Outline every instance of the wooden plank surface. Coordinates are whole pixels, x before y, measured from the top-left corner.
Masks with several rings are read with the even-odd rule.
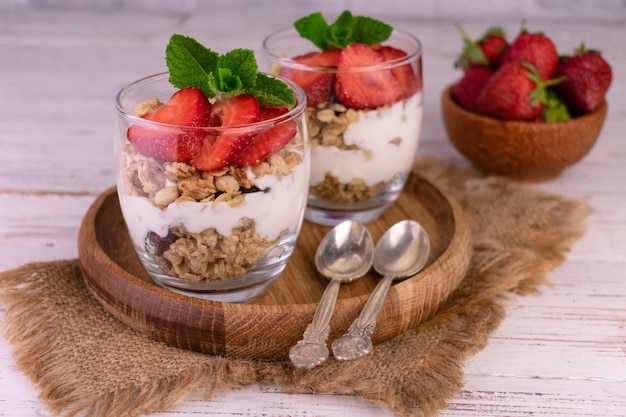
[[[135,78],[164,70],[163,48],[172,32],[185,33],[222,52],[239,46],[258,50],[262,37],[300,17],[208,14],[173,15],[26,10],[0,13],[0,271],[28,262],[76,257],[78,229],[83,216],[97,195],[113,185],[113,98],[118,89]],[[507,318],[484,350],[466,363],[466,387],[440,416],[489,416],[614,417],[626,415],[626,105],[626,57],[624,21],[559,20],[528,21],[528,28],[544,31],[555,39],[560,51],[569,52],[583,40],[590,47],[601,49],[614,68],[614,81],[608,95],[609,111],[601,136],[590,154],[560,177],[536,187],[575,198],[584,198],[594,207],[585,237],[576,244],[566,263],[549,275],[553,285],[536,295],[511,300]],[[390,412],[353,396],[289,395],[277,387],[255,386],[217,394],[210,402],[195,394],[172,409],[154,414],[161,417],[262,415],[267,416],[392,416]],[[422,137],[418,153],[464,162],[445,138],[439,107],[440,91],[460,75],[451,64],[463,44],[451,21],[386,19],[392,23],[417,35],[424,45],[425,110]],[[49,416],[30,381],[16,369],[8,343],[0,337],[0,416]],[[502,24],[509,34],[517,33],[519,19],[502,22],[472,20],[463,24],[467,32],[478,35],[494,23]]]

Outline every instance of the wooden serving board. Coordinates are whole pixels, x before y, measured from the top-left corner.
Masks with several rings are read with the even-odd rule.
[[[305,221],[294,252],[286,268],[266,294],[246,304],[230,304],[189,297],[166,290],[154,284],[140,262],[132,246],[122,216],[116,191],[113,187],[98,197],[84,217],[79,234],[79,260],[87,288],[106,310],[133,328],[157,340],[182,348],[210,354],[252,358],[287,359],[289,349],[301,338],[306,326],[311,322],[316,306],[327,284],[326,279],[316,272],[313,257],[318,244],[331,227],[319,226]],[[467,271],[471,256],[471,234],[469,224],[457,203],[424,178],[412,174],[400,198],[378,219],[366,225],[376,241],[395,222],[408,218],[418,220],[428,233],[431,241],[431,253],[426,267],[417,275],[393,285],[382,308],[372,342],[378,343],[400,334],[431,316],[457,286]],[[331,322],[329,344],[344,333],[357,316],[380,277],[372,269],[364,278],[342,286]]]

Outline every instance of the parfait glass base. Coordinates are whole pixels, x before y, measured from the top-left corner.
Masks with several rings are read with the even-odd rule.
[[[389,183],[383,187],[379,193],[373,197],[357,203],[339,203],[325,200],[314,195],[310,194],[308,199],[304,217],[306,221],[325,226],[334,226],[345,220],[351,220],[365,223],[373,221],[380,217],[397,199],[400,195],[409,177],[409,173],[404,173],[396,176]]]

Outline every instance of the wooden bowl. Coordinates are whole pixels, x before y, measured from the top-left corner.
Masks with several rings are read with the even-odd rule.
[[[217,355],[236,357],[280,359],[287,360],[290,347],[300,340],[307,325],[312,321],[318,302],[328,282],[315,270],[314,255],[318,243],[331,228],[305,222],[293,254],[284,272],[264,295],[246,304],[230,304],[184,296],[157,286],[150,278],[138,258],[127,233],[116,192],[114,187],[103,193],[93,204],[83,219],[78,239],[79,259],[86,287],[107,311],[131,327],[155,339],[177,347]],[[431,317],[456,288],[467,272],[472,254],[471,227],[460,205],[426,179],[413,173],[398,200],[377,220],[366,224],[376,242],[394,222],[409,218],[418,220],[430,235],[431,251],[426,267],[414,276],[392,285],[382,307],[372,339],[375,344],[396,336]],[[341,286],[331,320],[329,343],[345,333],[368,299],[381,276],[371,270],[362,279]]]
[[[475,167],[488,174],[505,176],[517,181],[537,182],[555,178],[567,167],[578,161],[588,153],[596,142],[604,122],[607,111],[606,101],[594,112],[562,122],[547,123],[543,122],[508,121],[488,117],[466,110],[455,102],[451,95],[451,85],[442,93],[442,110],[445,128],[449,139],[458,151],[466,157]]]

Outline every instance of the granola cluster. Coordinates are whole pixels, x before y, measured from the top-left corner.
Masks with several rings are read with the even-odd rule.
[[[242,275],[258,261],[280,238],[273,240],[267,240],[260,237],[255,231],[253,219],[245,218],[239,228],[235,228],[230,236],[223,236],[213,228],[207,229],[199,233],[191,233],[182,226],[172,227],[168,236],[162,238],[152,232],[146,237],[146,248],[164,272],[191,282],[198,282],[230,279]]]
[[[259,260],[280,238],[282,234],[273,240],[264,239],[255,232],[255,220],[244,217],[239,228],[233,228],[231,236],[223,236],[213,228],[197,233],[188,232],[183,225],[171,225],[169,236],[161,237],[151,231],[146,237],[145,248],[154,258],[164,272],[192,282],[230,279],[243,274]],[[137,153],[132,145],[128,144],[123,148],[126,158],[123,176],[125,194],[147,198],[156,208],[163,209],[170,204],[178,202],[226,203],[235,208],[245,203],[245,193],[269,191],[256,187],[243,168],[230,166],[218,171],[201,171],[186,163],[161,163],[152,158],[147,158]],[[303,161],[298,153],[282,149],[251,169],[257,178],[266,175],[285,176]]]
[[[369,157],[369,151],[359,148],[355,145],[347,145],[342,137],[349,125],[358,121],[359,117],[358,111],[346,107],[340,103],[330,101],[319,106],[307,109],[309,135],[312,148],[319,146],[334,146],[342,150],[359,150]],[[311,194],[325,200],[338,203],[357,203],[376,196],[384,186],[388,185],[389,181],[381,182],[368,187],[362,179],[355,178],[348,183],[342,183],[333,175],[326,173],[324,181],[310,188]]]

